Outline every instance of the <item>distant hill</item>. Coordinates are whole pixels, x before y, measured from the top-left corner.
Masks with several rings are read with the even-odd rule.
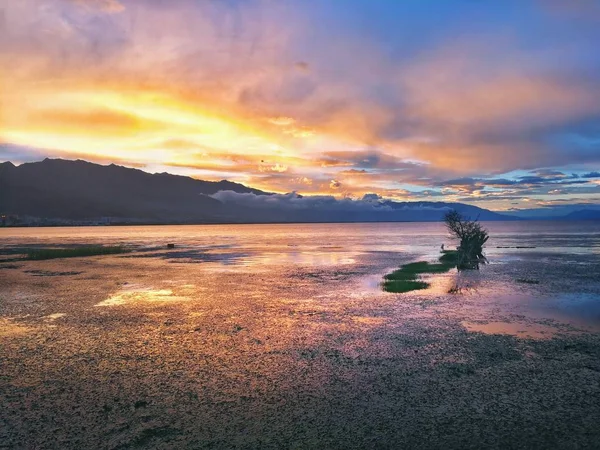
[[[407,216],[410,216],[412,221],[437,221],[442,220],[446,210],[450,208],[458,211],[463,215],[472,219],[477,219],[484,221],[518,220],[518,218],[512,217],[474,206],[460,203],[434,202],[398,202],[388,201],[381,204],[388,205],[396,211],[400,212],[405,211]]]
[[[114,165],[104,166],[79,160],[46,159],[40,162],[28,163],[16,166],[9,162],[0,164],[0,212],[26,216],[80,220],[108,217],[141,221],[182,222],[218,221],[232,219],[232,213],[218,201],[208,196],[220,191],[229,190],[241,193],[265,194],[264,192],[227,181],[213,182],[196,180],[188,177],[165,174],[150,174],[143,171]]]
[[[600,220],[600,204],[573,204],[571,205],[559,205],[552,207],[548,207],[536,209],[527,209],[510,211],[505,214],[528,220],[547,221],[567,221],[590,220]]]
[[[575,211],[562,217],[563,220],[600,220],[600,210],[584,209],[583,210]]]
[[[303,196],[296,194],[273,194],[228,181],[211,182],[164,173],[152,174],[139,170],[113,165],[105,166],[78,160],[46,159],[40,162],[28,163],[16,166],[10,162],[0,163],[0,213],[18,217],[28,223],[61,223],[79,224],[88,222],[133,223],[201,223],[294,222],[362,222],[391,221],[440,221],[448,209],[455,209],[467,216],[484,220],[514,220],[518,219],[473,206],[457,203],[431,202],[404,202],[337,199],[326,196]]]

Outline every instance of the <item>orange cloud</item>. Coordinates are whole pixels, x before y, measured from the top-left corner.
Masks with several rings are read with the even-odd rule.
[[[151,129],[158,126],[157,122],[149,121],[145,121],[133,115],[116,111],[99,109],[97,110],[85,110],[81,111],[71,110],[43,110],[35,111],[27,116],[27,120],[33,125],[31,129],[55,133],[64,133],[83,134],[108,133],[119,136],[128,135],[139,133],[144,129]]]
[[[125,8],[123,4],[118,0],[69,0],[78,5],[91,8],[95,8],[105,12],[111,13],[115,13],[122,12]]]

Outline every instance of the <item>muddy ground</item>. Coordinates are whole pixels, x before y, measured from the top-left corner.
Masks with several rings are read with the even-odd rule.
[[[432,290],[413,294],[386,294],[377,289],[377,281],[389,268],[414,259],[415,255],[374,254],[353,256],[352,264],[280,264],[232,265],[180,251],[29,262],[16,260],[0,262],[0,448],[21,449],[224,448],[438,449],[458,448],[554,448],[567,449],[600,448],[600,335],[594,325],[596,309],[586,313],[561,306],[567,297],[540,306],[539,299],[552,298],[562,276],[573,282],[562,294],[576,298],[587,295],[594,305],[597,286],[590,283],[589,274],[600,268],[595,258],[580,258],[576,264],[518,258],[507,264],[491,265],[469,279],[459,279],[463,291],[450,296],[447,288],[456,283],[456,273],[435,280]],[[515,283],[522,274],[541,282],[537,285]]]

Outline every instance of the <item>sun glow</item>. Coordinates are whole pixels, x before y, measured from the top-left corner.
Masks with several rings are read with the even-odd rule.
[[[265,150],[274,148],[284,157],[287,152],[275,133],[269,135],[267,130],[253,125],[252,121],[239,119],[232,115],[218,114],[203,107],[163,93],[98,90],[81,90],[77,91],[35,91],[36,102],[16,101],[19,96],[12,95],[11,109],[20,111],[5,122],[0,134],[0,140],[20,145],[84,156],[118,157],[123,160],[140,160],[170,164],[194,164],[200,160],[206,164],[210,164],[213,153],[242,153],[248,157],[264,155]],[[214,163],[222,163],[217,156]]]

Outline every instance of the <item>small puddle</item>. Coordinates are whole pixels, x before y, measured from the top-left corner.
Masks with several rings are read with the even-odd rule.
[[[493,335],[509,335],[522,338],[539,339],[539,340],[550,339],[559,333],[559,329],[551,326],[534,323],[516,322],[489,322],[483,323],[469,322],[465,321],[460,323],[470,332],[478,332]]]
[[[600,295],[581,293],[545,294],[536,293],[532,294],[522,293],[518,294],[512,293],[501,295],[494,295],[490,289],[485,289],[480,292],[482,298],[489,299],[481,306],[483,310],[496,308],[514,314],[523,315],[534,320],[552,320],[575,327],[582,330],[593,332],[600,332]]]
[[[55,313],[42,317],[48,321],[54,321],[67,315],[64,313]]]
[[[553,300],[554,307],[567,315],[571,315],[582,318],[591,323],[600,324],[600,295],[596,294],[582,293],[566,293],[560,295]]]
[[[137,302],[166,302],[185,301],[189,299],[188,297],[184,296],[175,295],[171,289],[159,289],[137,288],[129,288],[114,294],[105,300],[95,305],[97,307],[104,307],[117,306]]]

